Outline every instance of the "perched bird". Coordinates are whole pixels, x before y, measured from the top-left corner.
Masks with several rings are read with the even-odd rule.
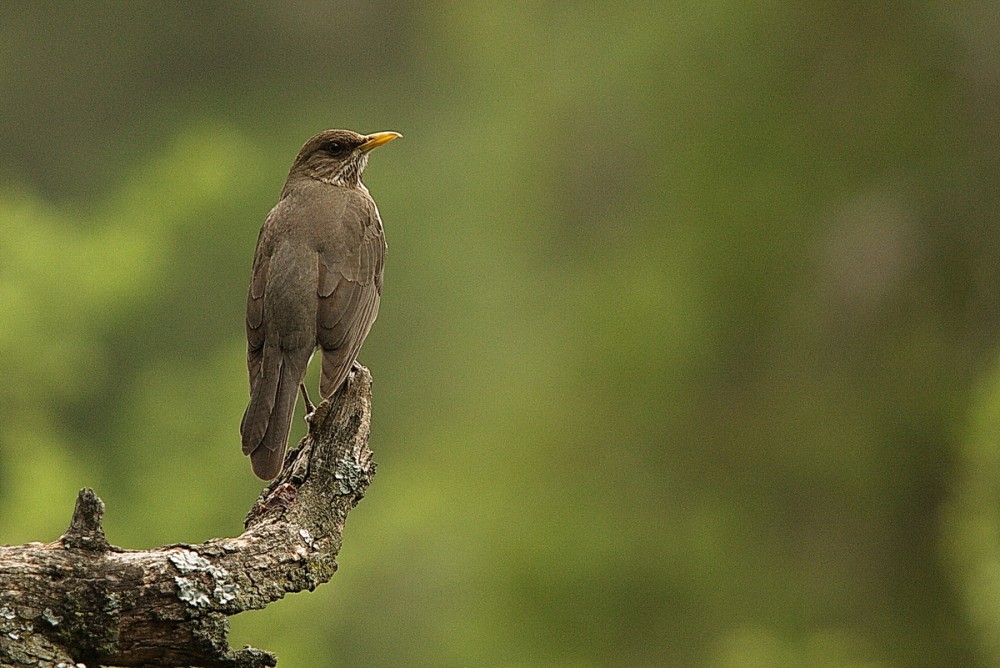
[[[278,200],[262,225],[255,252],[247,302],[246,325],[250,399],[241,424],[242,449],[251,459],[254,474],[267,481],[280,473],[298,391],[301,385],[308,411],[312,409],[302,382],[309,362],[317,348],[322,349],[322,375],[320,393],[324,399],[333,395],[345,381],[378,312],[386,247],[378,208],[361,180],[371,150],[402,136],[392,131],[364,135],[345,130],[326,130],[309,139],[296,156]]]

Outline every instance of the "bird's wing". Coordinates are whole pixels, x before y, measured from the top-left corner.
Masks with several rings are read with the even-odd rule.
[[[344,236],[328,248],[321,248],[318,257],[319,270],[317,328],[317,344],[323,348],[323,369],[320,393],[325,397],[332,395],[344,381],[377,314],[381,291],[386,247],[381,224],[374,203],[368,198],[353,198],[343,210],[340,229]]]
[[[269,228],[269,222],[275,214],[272,210],[261,229],[257,244],[248,292],[246,316],[247,352],[247,361],[250,378],[251,392],[260,374],[264,342],[263,316],[265,287],[267,280],[270,258],[270,238],[266,233]]]

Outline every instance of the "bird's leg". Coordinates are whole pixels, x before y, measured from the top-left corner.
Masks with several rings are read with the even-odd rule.
[[[304,383],[300,383],[300,388],[306,409],[305,420],[309,422],[315,410],[315,405],[311,401],[308,395],[306,387]]]

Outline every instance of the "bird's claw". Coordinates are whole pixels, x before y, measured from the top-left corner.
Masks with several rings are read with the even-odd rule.
[[[305,414],[305,421],[311,424],[312,418],[316,408],[309,398],[307,390],[304,383],[300,383],[300,389],[304,401],[306,413]]]

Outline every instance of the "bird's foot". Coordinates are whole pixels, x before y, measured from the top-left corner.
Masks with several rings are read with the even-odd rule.
[[[307,390],[304,383],[300,383],[300,388],[306,410],[305,417],[305,421],[310,424],[316,408],[309,398]]]

